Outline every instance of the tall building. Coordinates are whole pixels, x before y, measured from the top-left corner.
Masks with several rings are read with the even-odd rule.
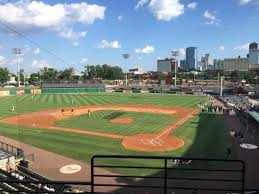
[[[219,59],[214,59],[213,61],[213,65],[215,70],[223,70],[223,60]]]
[[[157,72],[170,73],[174,72],[175,70],[175,64],[178,68],[178,63],[175,59],[171,59],[167,58],[162,60],[157,60]]]
[[[197,56],[198,50],[197,52],[197,47],[190,47],[186,48],[186,68],[189,69],[195,69],[197,65]]]
[[[223,65],[223,69],[225,72],[242,71],[248,71],[249,67],[249,62],[248,58],[243,58],[237,57],[239,58],[225,59],[224,58]]]
[[[184,69],[186,69],[186,60],[180,60],[180,67]]]
[[[258,65],[259,67],[259,53],[258,44],[254,42],[255,43],[251,43],[249,46],[249,64],[252,65]]]
[[[258,44],[256,42],[252,42],[254,43],[249,44],[249,50],[254,50],[258,49]]]

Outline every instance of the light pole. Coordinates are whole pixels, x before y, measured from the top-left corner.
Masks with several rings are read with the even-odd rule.
[[[223,86],[224,76],[221,77],[220,88],[220,95],[222,98],[223,92]]]
[[[22,51],[22,49],[18,48],[14,48],[12,51],[12,53],[16,55],[17,70],[18,82],[18,86],[20,89],[20,68],[19,59],[19,55],[21,55]]]
[[[177,65],[178,67],[177,60],[177,56],[179,56],[179,51],[172,50],[174,51],[170,52],[172,53],[172,55],[175,59],[175,67],[174,72],[175,76],[174,81],[174,86],[178,85],[177,84]]]
[[[127,59],[130,58],[130,54],[126,53],[122,55],[125,60],[125,75],[126,81],[125,79],[126,83],[125,81],[126,87],[128,85],[128,81],[127,72]]]

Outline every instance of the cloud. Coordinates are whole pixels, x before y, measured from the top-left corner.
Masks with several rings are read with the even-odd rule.
[[[76,41],[80,38],[85,37],[87,31],[78,32],[74,32],[73,27],[76,24],[84,25],[84,26],[92,24],[97,20],[104,20],[106,7],[93,4],[89,4],[85,2],[67,4],[69,3],[60,3],[51,5],[46,3],[42,1],[22,0],[18,0],[4,3],[5,4],[0,4],[0,19],[7,24],[12,26],[19,31],[28,33],[29,32],[49,31],[54,32],[63,38],[72,39],[72,41]]]
[[[218,49],[221,51],[224,51],[225,49],[225,47],[224,46],[220,46]]]
[[[239,2],[241,5],[245,5],[251,3],[255,3],[259,4],[259,0],[239,0]]]
[[[84,58],[80,59],[80,64],[85,64],[88,60],[88,58]]]
[[[135,5],[135,9],[137,9],[143,6],[149,2],[151,0],[139,0],[136,6]]]
[[[144,59],[141,57],[136,58],[139,60],[140,60]]]
[[[0,56],[0,65],[5,65],[6,63],[7,62],[5,57],[4,56]]]
[[[197,8],[198,4],[197,2],[194,2],[187,4],[187,8],[192,9],[193,10]]]
[[[37,55],[41,53],[41,50],[38,48],[36,48],[33,53]]]
[[[203,13],[205,14],[203,15],[206,20],[207,20],[206,23],[206,24],[213,25],[213,24],[217,25],[221,22],[220,21],[216,16],[216,15],[213,14],[207,10]]]
[[[123,16],[121,15],[120,14],[117,18],[118,21],[122,21],[123,20]]]
[[[148,45],[143,48],[141,50],[140,48],[136,49],[135,50],[136,53],[149,54],[154,53],[155,49],[153,46],[150,46]]]
[[[249,49],[249,43],[247,43],[234,47],[234,50],[244,51],[248,51]]]
[[[73,46],[78,46],[79,44],[78,40],[85,37],[87,35],[87,31],[74,32],[72,28],[71,28],[69,29],[68,29],[59,33],[60,36],[69,40],[72,42]]]
[[[142,6],[147,5],[148,8],[155,17],[159,20],[166,21],[170,21],[176,18],[184,13],[184,5],[179,2],[179,0],[139,0],[137,6],[136,4],[135,9],[137,9]]]
[[[46,67],[51,68],[52,66],[45,60],[38,60],[40,61],[36,60],[33,60],[32,63],[32,67],[35,68],[40,68],[38,69]]]
[[[100,44],[99,44],[97,48],[104,49],[108,48],[117,49],[122,47],[120,43],[118,43],[120,42],[116,40],[114,41],[109,42],[106,40],[102,40]]]
[[[177,51],[179,54],[179,56],[185,56],[186,55],[186,51],[185,48],[182,48],[178,49],[174,49],[171,51]]]

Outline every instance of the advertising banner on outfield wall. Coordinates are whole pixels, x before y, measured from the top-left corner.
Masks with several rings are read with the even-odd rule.
[[[41,89],[31,89],[31,94],[40,94],[41,93]]]
[[[22,89],[18,89],[17,91],[17,95],[21,95],[24,94],[24,90]]]
[[[0,91],[0,96],[6,96],[10,95],[9,89],[8,91]]]

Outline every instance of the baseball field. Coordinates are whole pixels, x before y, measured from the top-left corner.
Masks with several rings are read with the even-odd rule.
[[[227,129],[222,115],[207,113],[201,113],[197,105],[199,102],[206,103],[208,99],[204,96],[160,94],[148,94],[91,93],[87,94],[42,94],[0,97],[0,135],[4,136],[65,156],[88,163],[93,155],[100,154],[154,155],[200,157],[225,157],[225,149],[230,143]],[[123,169],[120,173],[134,174],[134,170]],[[139,165],[146,164],[140,160],[136,162]],[[115,164],[123,161],[112,161]],[[155,162],[150,161],[153,166]]]

